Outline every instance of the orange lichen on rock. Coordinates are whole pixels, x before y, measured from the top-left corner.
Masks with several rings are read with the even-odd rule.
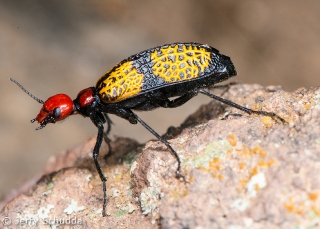
[[[263,147],[257,146],[251,149],[250,150],[250,154],[258,154],[260,158],[264,158],[268,155],[267,154],[262,148]]]
[[[238,165],[239,171],[243,174],[239,180],[240,186],[241,187],[239,190],[240,192],[244,191],[244,188],[246,190],[248,182],[252,179],[251,178],[257,175],[263,171],[265,171],[260,168],[267,168],[273,166],[276,161],[275,159],[271,158],[272,159],[267,159],[267,154],[261,146],[257,146],[252,148],[248,148],[248,147],[244,145],[241,150],[237,155],[239,159]],[[262,188],[258,185],[254,187],[256,191],[260,190]]]
[[[313,201],[316,201],[317,200],[319,196],[318,193],[314,192],[309,192],[308,195],[309,199]]]
[[[245,168],[246,164],[245,162],[239,162],[239,169],[242,170]]]
[[[288,212],[301,215],[302,214],[304,213],[306,209],[305,208],[305,204],[303,202],[299,204],[295,204],[291,201],[292,202],[286,203],[285,202],[284,207]]]
[[[250,176],[251,177],[255,175],[259,172],[259,166],[257,165],[255,166],[251,169],[249,177]]]
[[[227,140],[231,146],[234,146],[232,147],[236,146],[237,142],[236,143],[235,135],[233,134],[229,134],[227,138]]]
[[[246,188],[245,187],[249,180],[247,179],[240,179],[239,181],[242,188]]]
[[[320,216],[320,208],[318,200],[319,194],[317,191],[307,192],[303,191],[301,192],[297,194],[297,193],[293,196],[288,197],[287,201],[283,204],[284,209],[286,209],[289,213],[301,215],[304,214],[308,214],[309,216],[313,215],[314,216]]]
[[[260,167],[268,167],[272,166],[275,162],[275,159],[271,159],[267,161],[259,161],[258,164]]]
[[[267,128],[270,128],[272,125],[272,118],[267,116],[263,118],[262,121]]]

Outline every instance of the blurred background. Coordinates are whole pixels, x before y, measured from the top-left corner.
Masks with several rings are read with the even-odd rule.
[[[74,99],[79,91],[95,84],[97,79],[110,68],[126,57],[149,48],[167,43],[192,41],[211,45],[232,58],[239,75],[231,80],[241,83],[268,85],[281,85],[285,91],[293,91],[301,87],[320,86],[320,5],[318,1],[279,0],[259,1],[253,0],[231,1],[216,0],[188,1],[183,0],[143,1],[116,0],[40,1],[14,0],[10,1],[0,0],[0,87],[1,93],[0,102],[1,106],[0,111],[0,199],[11,190],[40,171],[48,157],[60,151],[75,146],[98,132],[89,119],[85,119],[80,116],[71,117],[61,124],[50,125],[39,131],[33,130],[39,125],[29,123],[39,112],[41,105],[22,92],[16,85],[9,81],[9,77],[13,77],[35,95],[43,100],[57,93],[65,93]],[[201,95],[179,108],[168,110],[161,109],[151,112],[137,114],[162,135],[170,125],[178,126],[186,117],[197,109],[200,105],[210,100]],[[111,115],[114,124],[111,136],[117,135],[135,138],[142,143],[154,137],[140,125],[132,125]]]

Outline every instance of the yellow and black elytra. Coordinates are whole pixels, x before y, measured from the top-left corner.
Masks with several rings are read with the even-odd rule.
[[[177,43],[153,48],[132,56],[121,62],[102,76],[98,81],[96,87],[102,101],[106,103],[114,103],[128,98],[132,98],[162,88],[179,84],[184,86],[184,83],[202,79],[206,79],[210,75],[215,74],[214,84],[236,74],[235,68],[231,62],[229,57],[219,54],[218,50],[208,46],[194,43]]]
[[[44,102],[33,95],[14,79],[9,79],[15,83],[25,92],[34,99],[43,105],[38,115],[31,122],[37,121],[41,125],[36,130],[42,129],[49,123],[60,121],[71,115],[80,114],[85,117],[89,117],[98,129],[97,139],[93,152],[94,161],[103,186],[104,199],[102,216],[106,215],[107,198],[106,193],[106,180],[98,161],[99,151],[104,138],[109,147],[109,156],[111,153],[110,141],[108,135],[111,129],[111,121],[107,114],[113,114],[127,120],[132,124],[140,123],[156,137],[165,144],[177,160],[178,164],[176,175],[180,177],[180,160],[178,155],[168,142],[136,115],[132,110],[143,111],[152,110],[159,107],[168,108],[174,108],[182,105],[199,93],[206,95],[221,102],[239,109],[249,114],[254,113],[273,117],[285,122],[282,118],[271,112],[257,111],[246,108],[205,91],[204,88],[212,88],[215,84],[225,80],[237,74],[233,64],[228,56],[223,55],[217,50],[209,46],[196,43],[174,43],[149,49],[129,57],[105,73],[97,82],[96,87],[89,87],[79,92],[75,101],[65,94],[58,94],[51,97]],[[104,133],[104,123],[109,125]],[[170,100],[171,96],[177,98]]]

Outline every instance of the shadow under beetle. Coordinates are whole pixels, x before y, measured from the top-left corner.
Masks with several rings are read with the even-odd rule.
[[[111,152],[109,136],[111,121],[107,114],[113,114],[127,120],[132,124],[140,123],[158,139],[165,144],[177,160],[178,164],[176,175],[180,178],[180,159],[176,152],[167,141],[136,115],[132,110],[143,111],[149,111],[159,107],[168,108],[179,107],[195,96],[200,93],[250,114],[254,113],[273,117],[285,122],[282,118],[271,112],[259,111],[252,110],[221,98],[206,91],[202,88],[212,88],[216,84],[238,74],[233,64],[228,56],[220,54],[218,50],[206,45],[195,43],[173,43],[152,48],[131,56],[118,64],[105,73],[97,82],[95,87],[86,88],[78,93],[77,97],[74,101],[67,94],[58,94],[51,97],[44,102],[30,93],[20,84],[12,78],[9,79],[17,84],[24,92],[43,105],[37,117],[31,120],[32,123],[36,121],[41,124],[36,130],[42,129],[49,123],[60,121],[71,115],[80,114],[85,117],[89,117],[98,130],[97,140],[93,152],[93,157],[95,165],[103,185],[104,200],[102,215],[106,216],[107,197],[106,192],[106,180],[98,161],[99,150],[104,138],[109,147],[109,155]],[[106,132],[104,128],[104,123],[108,124]],[[170,100],[171,96],[177,98]]]

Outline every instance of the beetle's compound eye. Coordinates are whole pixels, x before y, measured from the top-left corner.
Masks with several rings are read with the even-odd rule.
[[[74,108],[73,102],[69,96],[64,94],[58,94],[56,95],[51,97],[47,100],[44,103],[39,113],[35,119],[31,120],[31,122],[38,121],[39,124],[40,122],[40,127],[36,128],[38,129],[36,130],[41,129],[47,125],[49,123],[54,123],[58,121],[60,121],[72,114]]]
[[[61,114],[61,109],[58,107],[54,109],[53,115],[55,119],[59,119],[59,118]]]

